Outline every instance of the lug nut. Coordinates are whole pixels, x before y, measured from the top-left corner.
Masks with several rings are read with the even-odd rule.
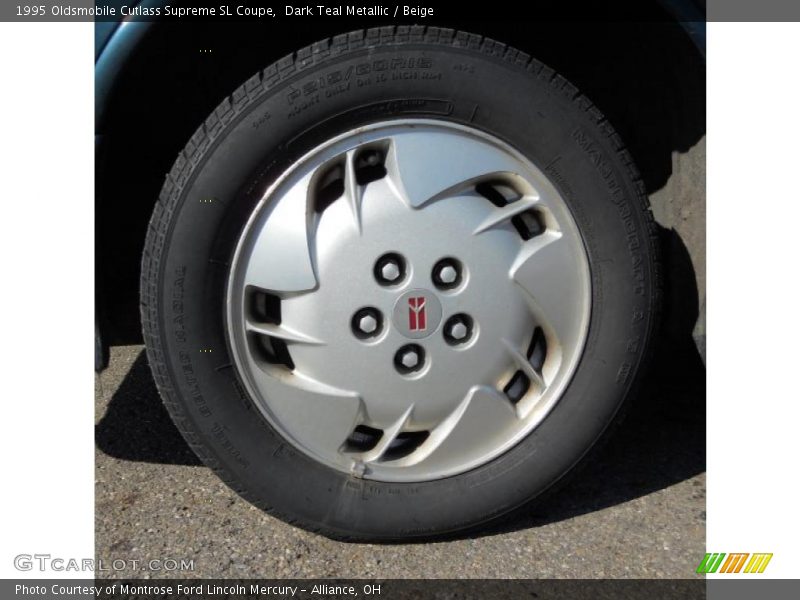
[[[395,366],[401,374],[409,374],[418,371],[424,366],[425,358],[424,350],[421,346],[414,344],[409,344],[399,349],[395,356]]]
[[[451,325],[448,331],[449,336],[455,340],[460,341],[467,337],[468,333],[468,328],[463,322],[459,321]]]
[[[398,264],[392,261],[388,261],[381,268],[381,274],[384,280],[391,282],[395,282],[400,276],[400,268]]]
[[[381,313],[376,308],[370,307],[366,307],[357,311],[354,315],[351,321],[351,325],[354,335],[358,338],[363,340],[377,336],[381,331],[383,319]]]
[[[401,358],[401,362],[406,368],[411,369],[415,368],[419,363],[419,356],[413,350],[408,350],[402,354]]]
[[[373,316],[368,314],[361,317],[358,323],[358,327],[361,332],[368,334],[374,333],[377,329],[378,324],[377,319]]]
[[[406,264],[403,258],[399,254],[393,253],[389,253],[382,256],[376,261],[373,273],[379,284],[387,286],[394,285],[400,282],[405,278]]]
[[[437,262],[433,269],[432,276],[433,282],[437,288],[445,290],[457,287],[462,282],[462,266],[460,262],[452,258],[443,258]]]
[[[446,284],[451,284],[455,282],[457,278],[458,274],[455,268],[450,265],[445,265],[439,272],[439,280]]]
[[[454,346],[461,344],[469,340],[472,336],[474,327],[474,323],[471,317],[465,314],[458,314],[449,318],[445,324],[444,329],[444,338],[447,343]]]

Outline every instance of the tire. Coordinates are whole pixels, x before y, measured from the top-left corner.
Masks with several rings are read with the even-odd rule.
[[[448,29],[400,26],[357,31],[318,42],[272,64],[225,98],[193,135],[168,174],[151,219],[142,262],[141,314],[148,359],[159,391],[177,427],[199,457],[242,497],[285,522],[337,539],[383,541],[428,538],[472,528],[503,516],[543,494],[573,468],[604,434],[639,381],[658,319],[659,279],[655,229],[642,182],[618,135],[591,102],[558,74],[523,53],[492,40]],[[532,429],[483,462],[446,475],[373,479],[356,468],[347,473],[303,450],[262,409],[257,398],[239,358],[230,304],[238,246],[260,206],[259,201],[301,157],[345,132],[399,120],[431,122],[464,129],[509,146],[542,173],[568,209],[588,266],[586,327],[571,372],[549,410]]]

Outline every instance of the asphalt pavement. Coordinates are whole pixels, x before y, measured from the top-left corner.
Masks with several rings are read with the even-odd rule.
[[[705,553],[705,368],[690,338],[669,341],[660,351],[647,383],[617,433],[558,494],[510,521],[464,538],[435,543],[381,545],[342,543],[297,529],[263,513],[236,495],[193,456],[162,407],[141,345],[112,347],[109,367],[96,378],[96,555],[105,564],[102,577],[361,578],[695,578],[694,570]],[[173,571],[183,560],[192,565],[190,570]]]

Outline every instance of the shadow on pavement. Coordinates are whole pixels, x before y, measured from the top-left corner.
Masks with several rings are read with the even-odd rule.
[[[145,351],[142,350],[111,399],[103,417],[95,429],[95,439],[97,447],[109,456],[120,459],[155,463],[198,466],[202,464],[186,443],[172,421],[161,400],[150,371]]]

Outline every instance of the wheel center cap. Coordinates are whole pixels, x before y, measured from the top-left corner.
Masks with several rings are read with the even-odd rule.
[[[398,331],[408,338],[413,339],[421,339],[429,336],[438,328],[442,317],[442,309],[441,304],[436,295],[428,290],[419,288],[410,290],[401,295],[396,302],[393,311],[393,322]]]

